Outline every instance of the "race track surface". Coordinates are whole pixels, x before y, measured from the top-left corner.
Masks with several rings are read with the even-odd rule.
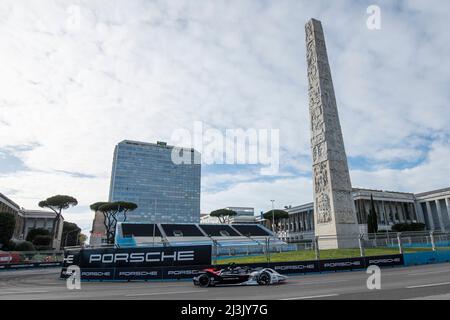
[[[0,300],[13,299],[153,299],[174,299],[178,300],[191,299],[223,299],[227,300],[276,299],[296,300],[311,299],[450,299],[450,263],[431,265],[382,269],[381,290],[368,290],[366,284],[368,276],[365,271],[332,273],[311,275],[291,276],[286,284],[273,286],[243,286],[200,288],[194,287],[190,281],[156,282],[82,282],[80,290],[67,290],[65,281],[59,279],[59,268],[32,270],[0,271]]]

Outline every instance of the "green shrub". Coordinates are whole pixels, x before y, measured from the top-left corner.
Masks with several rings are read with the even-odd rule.
[[[424,231],[425,229],[425,224],[423,223],[399,223],[392,226],[392,231],[399,232],[418,231]]]
[[[7,244],[3,245],[3,248],[2,246],[1,250],[6,251],[14,251],[16,247],[16,243],[15,242],[10,240]]]
[[[14,214],[7,212],[0,212],[0,246],[5,246],[9,244],[9,242],[13,235],[15,226],[15,218]]]
[[[48,230],[41,228],[37,228],[29,231],[26,238],[26,241],[30,242],[34,242],[34,239],[38,236],[46,236],[50,235],[50,232]]]
[[[35,247],[34,246],[31,242],[28,241],[24,241],[16,245],[15,250],[16,251],[35,251]]]
[[[52,239],[52,236],[50,235],[36,235],[31,243],[35,246],[45,247],[49,247],[51,243]]]

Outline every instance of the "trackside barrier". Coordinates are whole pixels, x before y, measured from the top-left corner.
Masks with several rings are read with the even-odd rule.
[[[303,261],[259,263],[236,265],[241,267],[260,268],[269,267],[283,274],[302,274],[322,272],[331,272],[347,270],[355,270],[367,268],[370,265],[377,265],[381,267],[387,267],[400,266],[404,265],[403,255],[387,255],[383,256],[362,257],[326,260]],[[122,267],[100,268],[87,268],[81,267],[81,280],[110,281],[158,280],[173,280],[191,278],[206,268],[223,268],[227,266],[221,265],[216,266],[210,265],[200,265],[196,266],[151,267]],[[62,268],[61,274],[61,278],[67,277],[66,271],[67,265]]]
[[[404,260],[405,266],[415,265],[419,265],[437,263],[450,262],[450,251],[440,250],[442,251],[429,251],[425,252],[405,253],[404,256]]]
[[[61,266],[64,256],[64,251],[0,251],[0,270],[13,269],[41,268],[48,267],[54,267]]]
[[[0,265],[0,270],[9,270],[24,269],[41,268],[54,267],[58,267],[62,266],[62,262],[44,262],[40,263],[20,263],[6,264]]]

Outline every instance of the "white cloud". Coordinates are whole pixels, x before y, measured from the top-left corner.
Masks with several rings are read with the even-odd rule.
[[[312,179],[306,178],[299,177],[295,178],[286,178],[273,181],[240,183],[234,185],[230,188],[225,190],[213,193],[206,193],[202,212],[209,212],[215,209],[230,206],[246,206],[255,208],[255,213],[265,212],[271,208],[271,199],[275,199],[276,206],[282,208],[289,205],[298,205],[312,201],[311,192]]]
[[[279,128],[283,154],[280,167],[305,175],[309,169],[309,124],[304,39],[304,24],[311,16],[321,19],[324,27],[347,152],[350,157],[363,157],[374,164],[372,168],[352,168],[353,183],[359,186],[418,191],[449,186],[445,176],[449,169],[440,157],[448,157],[450,129],[449,97],[450,45],[447,27],[450,5],[445,1],[411,1],[397,5],[381,1],[382,28],[379,32],[366,29],[366,3],[350,1],[241,1],[231,4],[227,1],[202,2],[182,1],[21,1],[5,0],[0,3],[0,84],[2,91],[0,104],[0,149],[21,145],[33,146],[19,153],[29,172],[13,172],[0,176],[1,189],[14,191],[13,199],[25,207],[35,207],[38,200],[56,193],[66,193],[76,195],[82,207],[105,198],[108,192],[113,149],[115,144],[124,139],[149,141],[168,140],[175,129],[192,127],[194,120],[200,120],[215,128]],[[202,211],[229,205],[251,205],[263,209],[271,196],[280,204],[297,204],[311,200],[310,180],[301,176],[261,181],[255,172],[238,171],[235,177],[208,174],[203,182],[208,189],[221,191],[202,194]],[[69,6],[80,6],[80,29],[73,28]],[[415,163],[419,158],[427,160],[408,169],[391,167],[393,162]],[[95,178],[77,177],[63,172],[91,175]],[[86,222],[77,211],[75,220]],[[228,180],[230,185],[216,187]]]
[[[448,187],[449,183],[448,173],[450,172],[450,151],[449,140],[445,141],[436,141],[430,147],[430,151],[425,161],[415,167],[404,169],[380,169],[372,171],[352,170],[351,174],[352,182],[355,187],[360,187],[418,193],[427,191],[442,187]]]

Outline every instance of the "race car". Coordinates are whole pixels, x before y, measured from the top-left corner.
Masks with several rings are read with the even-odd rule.
[[[224,269],[217,269],[213,268],[205,269],[197,276],[193,278],[194,285],[201,287],[210,287],[218,285],[268,285],[286,282],[287,276],[282,275],[272,269],[268,268],[253,269],[248,267],[237,267],[233,264]]]

